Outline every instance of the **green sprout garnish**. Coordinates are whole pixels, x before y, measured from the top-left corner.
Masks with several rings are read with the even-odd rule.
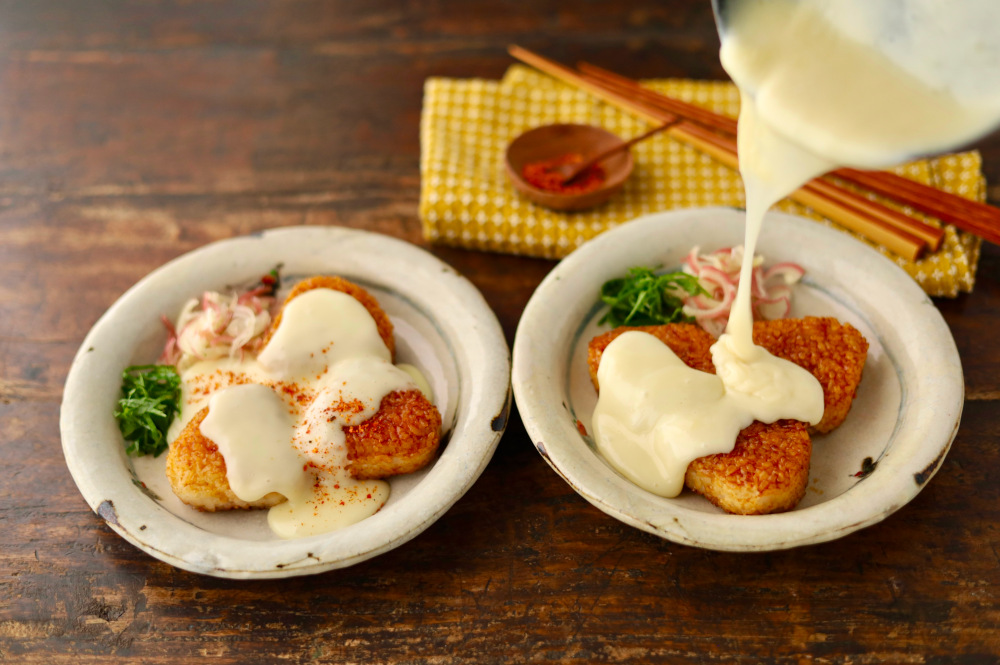
[[[171,422],[180,409],[181,383],[179,374],[173,366],[153,365],[129,366],[123,371],[122,396],[118,401],[118,409],[114,414],[123,437],[130,443],[127,447],[127,454],[138,456],[149,454],[157,456],[167,449],[166,432]]]
[[[657,275],[651,269],[643,267],[633,267],[626,277],[607,281],[601,288],[600,297],[610,308],[599,323],[609,323],[612,327],[657,325],[678,322],[687,322],[693,319],[683,313],[682,294],[693,295],[705,292],[696,277],[680,271]]]

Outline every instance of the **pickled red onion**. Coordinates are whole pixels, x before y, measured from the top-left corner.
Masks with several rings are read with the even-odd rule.
[[[739,283],[743,251],[742,245],[721,249],[702,255],[696,245],[683,260],[683,271],[696,277],[707,294],[694,295],[678,294],[684,302],[684,314],[691,317],[708,332],[717,337],[724,332]],[[754,256],[750,287],[752,311],[755,319],[783,318],[789,314],[791,307],[791,285],[799,281],[804,274],[804,269],[797,264],[789,262],[776,263],[765,270],[763,256]]]
[[[208,359],[237,356],[248,350],[256,351],[270,322],[270,307],[274,300],[267,289],[256,287],[241,294],[224,294],[212,291],[205,291],[200,298],[191,298],[182,308],[175,326],[167,317],[162,317],[168,332],[168,338],[159,361],[163,364],[177,365],[180,370],[195,361]]]

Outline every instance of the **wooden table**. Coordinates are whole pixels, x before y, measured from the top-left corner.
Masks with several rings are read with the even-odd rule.
[[[499,77],[510,63],[504,47],[514,41],[569,63],[582,58],[637,77],[723,78],[708,0],[555,2],[466,2],[265,0],[67,2],[34,0],[0,3],[0,528],[0,661],[33,663],[180,662],[353,662],[984,663],[1000,659],[1000,451],[1000,346],[1000,249],[985,245],[974,294],[937,302],[957,340],[967,377],[965,413],[954,446],[938,474],[914,501],[882,523],[830,543],[765,554],[727,554],[675,545],[624,525],[591,507],[542,462],[515,413],[490,466],[468,494],[431,528],[403,547],[352,568],[311,577],[246,583],[202,577],[170,567],[132,547],[86,507],[63,462],[58,422],[62,386],[73,355],[90,326],[130,285],[160,264],[208,242],[271,227],[302,224],[337,225],[378,231],[423,245],[418,217],[418,128],[423,80],[432,75]],[[553,262],[431,247],[481,289],[512,343],[519,313]],[[993,204],[1000,200],[1000,138],[981,144]]]

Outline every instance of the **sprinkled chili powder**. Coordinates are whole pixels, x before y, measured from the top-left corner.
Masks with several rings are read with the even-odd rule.
[[[570,183],[566,185],[562,184],[563,176],[555,170],[558,166],[580,164],[583,160],[583,156],[578,153],[568,153],[551,159],[528,163],[522,169],[522,176],[526,182],[539,189],[551,192],[565,194],[579,194],[595,190],[605,181],[606,175],[603,169],[598,165],[591,166]]]

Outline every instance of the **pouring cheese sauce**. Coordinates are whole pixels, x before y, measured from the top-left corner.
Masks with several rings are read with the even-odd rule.
[[[183,420],[174,421],[169,438],[173,442],[193,416],[206,405],[210,408],[200,427],[202,434],[215,443],[226,462],[227,478],[234,495],[250,503],[276,491],[288,500],[269,509],[268,524],[282,538],[309,536],[341,528],[374,514],[389,498],[389,484],[379,480],[357,481],[349,475],[344,428],[364,422],[378,411],[382,399],[391,392],[418,388],[430,399],[429,385],[414,367],[392,365],[391,355],[367,309],[351,295],[328,289],[314,289],[297,296],[284,306],[281,323],[257,358],[225,358],[196,362],[182,373]]]
[[[742,92],[737,144],[746,192],[746,227],[739,288],[726,331],[710,349],[717,376],[688,368],[669,348],[653,336],[637,331],[624,332],[605,348],[597,374],[600,392],[592,423],[594,438],[603,456],[625,476],[648,491],[671,498],[682,491],[687,465],[699,457],[732,451],[738,432],[756,420],[767,422],[788,418],[815,424],[823,417],[823,389],[811,374],[753,344],[750,290],[752,263],[763,218],[768,208],[808,181],[839,166],[880,167],[896,163],[908,156],[938,151],[978,137],[1000,121],[1000,86],[984,86],[980,77],[921,48],[917,55],[898,45],[882,50],[889,13],[864,0],[746,0],[728,5],[720,60]],[[1000,63],[1000,41],[972,45],[970,59],[987,53],[985,63]],[[964,16],[1000,17],[995,0],[975,0]],[[913,6],[929,15],[956,13],[953,5],[932,0],[915,0]],[[957,33],[951,41],[956,51],[970,46]],[[953,18],[942,18],[943,30],[959,30]]]

